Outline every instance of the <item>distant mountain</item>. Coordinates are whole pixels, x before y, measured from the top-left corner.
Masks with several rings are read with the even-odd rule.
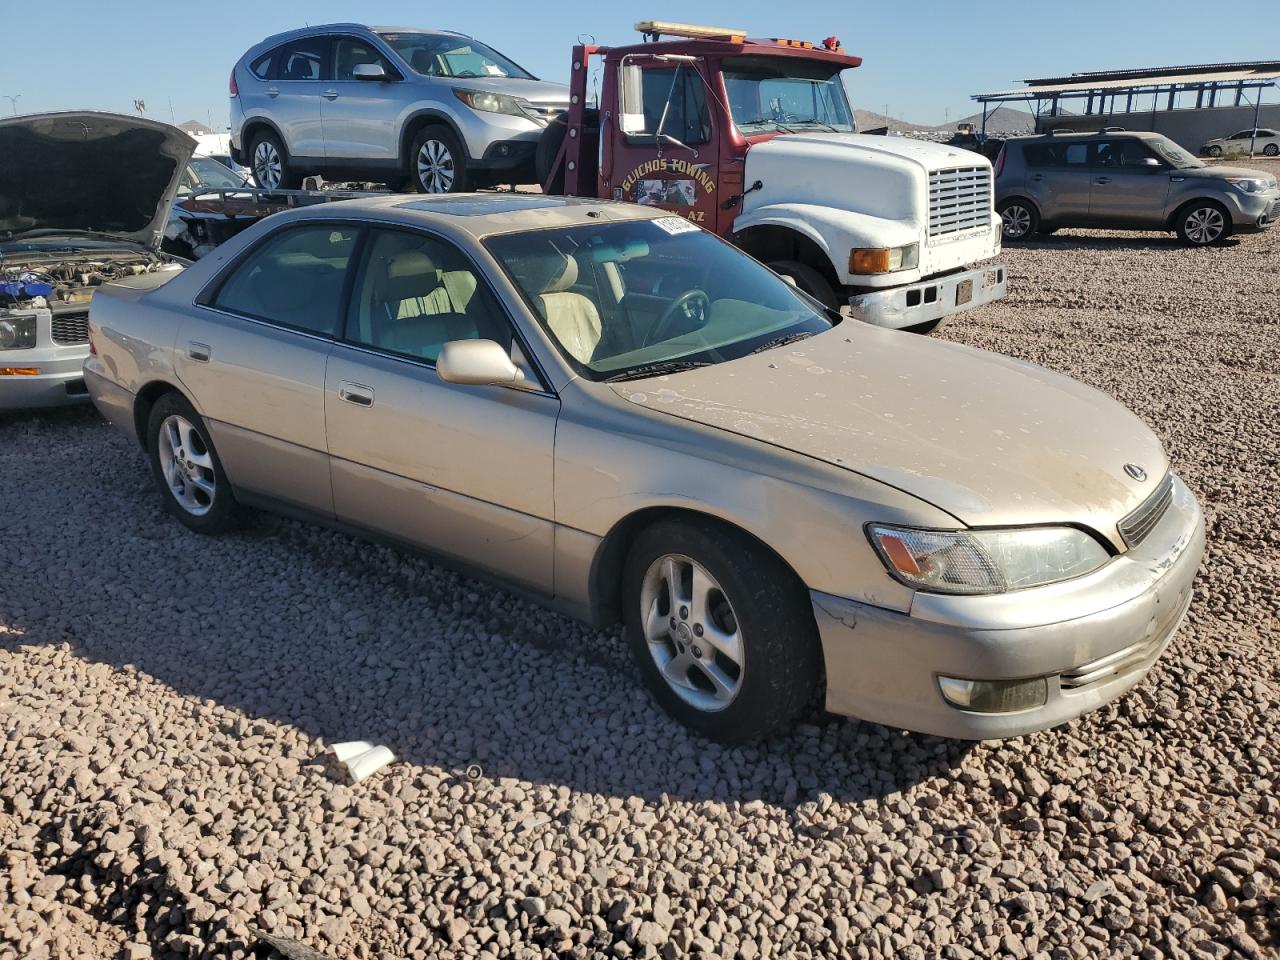
[[[927,130],[934,129],[928,124],[918,124],[892,117],[869,111],[857,109],[854,113],[858,129],[862,131],[887,127],[892,132],[904,132],[916,130]]]
[[[854,110],[858,128],[863,131],[887,127],[890,132],[924,132],[953,134],[960,123],[972,123],[976,131],[982,129],[982,114],[978,113],[952,122],[936,125],[917,123],[864,110]],[[1002,136],[1033,131],[1035,127],[1035,116],[1028,112],[1001,106],[988,114],[986,129],[988,134]]]

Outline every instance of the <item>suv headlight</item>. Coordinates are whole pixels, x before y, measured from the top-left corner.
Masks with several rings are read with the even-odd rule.
[[[0,350],[22,349],[33,348],[36,344],[36,319],[33,315],[0,319]]]
[[[1226,181],[1242,191],[1249,194],[1265,192],[1272,184],[1271,178],[1240,178],[1228,177]]]
[[[904,584],[926,591],[955,594],[994,594],[1074,578],[1098,569],[1111,559],[1107,550],[1089,534],[1073,527],[1042,527],[996,530],[942,531],[871,525],[867,528],[872,544],[890,572]]]
[[[490,112],[523,117],[532,119],[529,114],[522,106],[518,99],[510,96],[486,91],[469,90],[455,88],[453,92],[458,99],[473,109],[483,112]]]

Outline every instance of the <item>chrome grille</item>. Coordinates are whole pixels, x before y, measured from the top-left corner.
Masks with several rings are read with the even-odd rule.
[[[1060,688],[1064,690],[1076,690],[1091,684],[1129,672],[1139,667],[1158,653],[1163,639],[1162,634],[1140,641],[1108,655],[1063,672],[1060,677]]]
[[[1159,522],[1171,503],[1173,490],[1173,478],[1170,472],[1164,478],[1154,492],[1137,508],[1117,523],[1118,529],[1126,545],[1132,549],[1141,544]]]
[[[51,335],[55,343],[62,345],[75,345],[87,343],[89,338],[88,331],[88,317],[87,313],[63,314],[52,316]]]
[[[934,171],[929,176],[929,238],[990,226],[992,219],[992,200],[991,169],[985,166],[967,166]]]

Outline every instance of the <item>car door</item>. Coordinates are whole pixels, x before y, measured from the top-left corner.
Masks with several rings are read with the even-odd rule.
[[[1133,138],[1113,138],[1095,141],[1091,155],[1090,220],[1096,224],[1135,227],[1160,227],[1164,225],[1170,184],[1168,166],[1140,140]]]
[[[1037,205],[1044,221],[1055,224],[1083,223],[1088,219],[1090,194],[1089,145],[1087,141],[1047,141],[1023,146],[1026,164],[1025,189],[1029,196]]]
[[[268,85],[267,96],[273,102],[270,111],[285,139],[285,147],[292,157],[321,161],[325,155],[321,95],[324,83],[329,79],[329,37],[313,36],[292,41],[283,47],[274,67],[275,79]]]
[[[553,590],[553,454],[559,401],[527,367],[529,389],[453,385],[437,378],[434,362],[444,342],[465,339],[493,339],[522,357],[511,323],[479,271],[450,241],[417,231],[372,228],[352,290],[344,335],[329,358],[325,389],[325,404],[336,516],[342,521],[441,554],[549,596]]]
[[[328,163],[348,161],[395,163],[398,152],[398,129],[395,122],[399,112],[392,100],[402,78],[389,61],[370,41],[354,36],[339,35],[332,38],[332,79],[321,86],[320,107],[323,120],[326,155]],[[383,81],[355,79],[355,67],[364,64],[375,64],[382,67],[387,78]]]
[[[178,331],[175,354],[176,373],[207,422],[229,478],[237,490],[291,504],[330,518],[333,513],[324,413],[325,366],[340,319],[345,276],[355,247],[358,229],[344,225],[307,223],[283,228],[258,243],[205,291]]]

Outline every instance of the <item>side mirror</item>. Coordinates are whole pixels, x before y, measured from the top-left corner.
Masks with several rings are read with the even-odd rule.
[[[444,344],[436,361],[436,373],[445,382],[462,385],[495,385],[519,383],[524,380],[524,374],[515,364],[507,352],[497,343],[491,340],[456,340]]]
[[[621,92],[619,118],[619,128],[623,134],[637,134],[645,132],[645,122],[643,100],[643,70],[637,63],[625,64],[620,68],[619,75]]]
[[[1145,168],[1152,168],[1157,169],[1162,168],[1163,165],[1160,160],[1154,157],[1144,157],[1141,161],[1141,166]]]
[[[353,76],[356,80],[365,81],[385,81],[389,78],[382,64],[378,63],[365,63],[356,65],[353,69]]]

